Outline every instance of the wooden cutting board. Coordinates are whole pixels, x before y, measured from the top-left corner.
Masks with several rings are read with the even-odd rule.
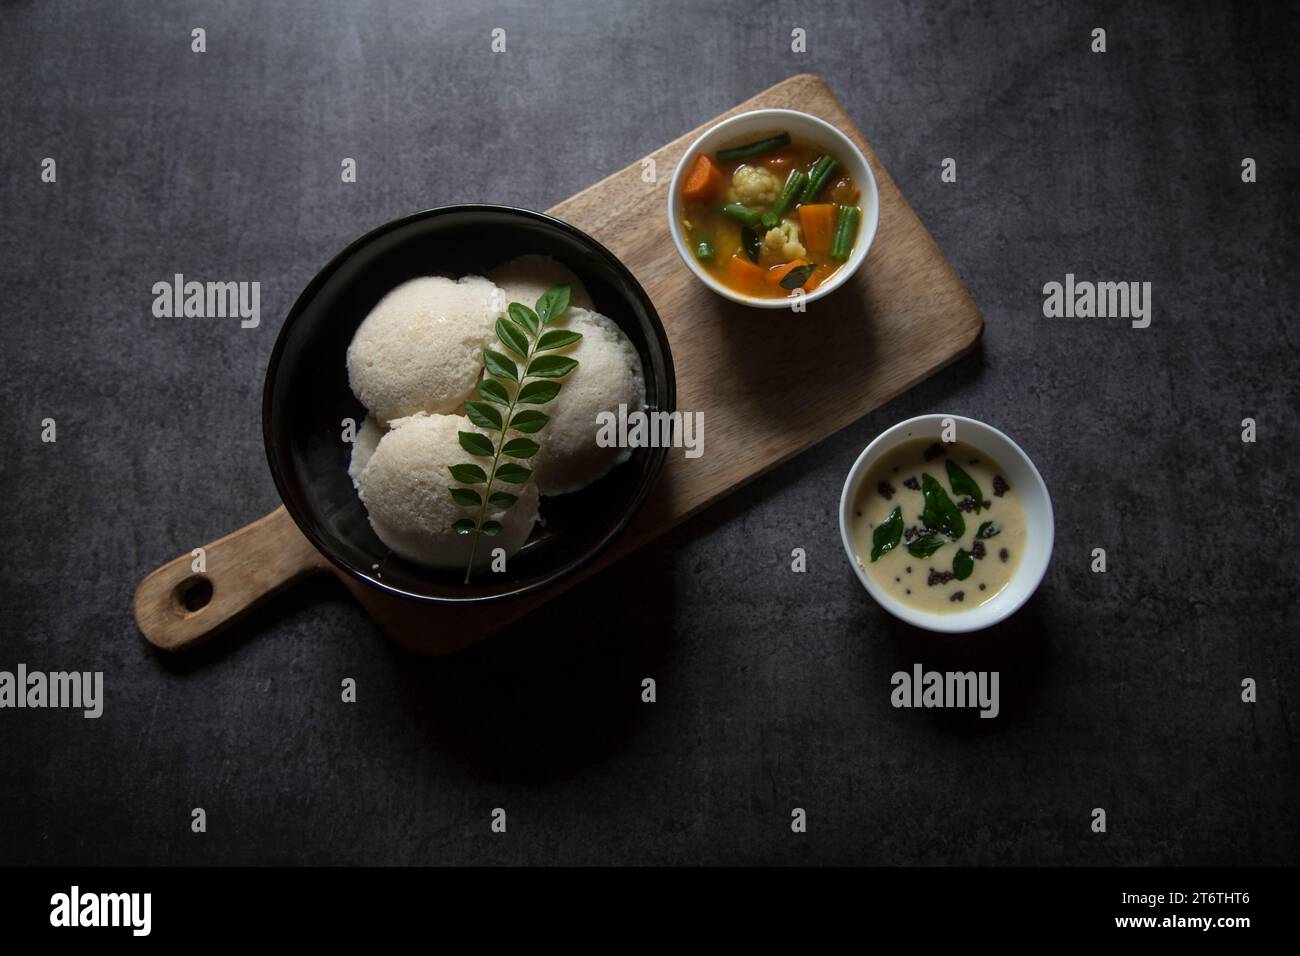
[[[836,97],[818,76],[800,75],[787,79],[652,153],[658,182],[645,183],[641,159],[547,211],[592,235],[623,261],[649,293],[667,332],[677,377],[677,408],[684,413],[704,412],[704,455],[687,460],[679,449],[670,450],[662,478],[632,524],[607,551],[582,571],[547,589],[510,603],[461,609],[422,606],[386,596],[336,569],[306,541],[283,508],[206,548],[207,575],[214,586],[206,604],[193,611],[178,594],[193,578],[191,555],[184,555],[145,578],[136,594],[136,620],[147,639],[165,649],[178,649],[218,631],[302,576],[324,570],[338,575],[390,638],[419,653],[445,654],[473,644],[713,503],[724,495],[858,419],[963,355],[975,344],[984,326],[979,312],[957,275]],[[668,232],[666,206],[672,172],[693,140],[726,116],[767,107],[793,108],[819,116],[844,131],[863,151],[877,178],[880,203],[879,230],[864,264],[850,283],[798,314],[784,310],[756,311],[728,302],[705,288],[680,261]],[[203,602],[203,595],[189,595],[190,606]]]

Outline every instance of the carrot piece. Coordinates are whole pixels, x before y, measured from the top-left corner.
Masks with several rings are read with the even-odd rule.
[[[684,199],[692,201],[704,201],[710,198],[722,184],[722,174],[716,164],[706,154],[699,154],[683,182],[682,193]]]
[[[807,259],[797,258],[788,262],[772,267],[766,271],[765,277],[768,284],[779,289],[781,280],[793,269],[797,267],[809,264]]]
[[[805,246],[809,251],[827,252],[830,248],[834,232],[835,205],[828,204],[806,204],[798,207],[798,213]]]
[[[725,275],[727,284],[737,291],[747,294],[758,295],[762,293],[765,270],[750,261],[744,256],[737,254],[727,261]]]
[[[817,266],[803,285],[805,292],[812,292],[835,271],[835,265],[824,263]]]

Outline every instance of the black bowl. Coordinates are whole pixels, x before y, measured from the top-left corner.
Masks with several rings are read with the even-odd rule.
[[[525,547],[509,560],[506,572],[481,571],[466,585],[461,572],[426,569],[394,555],[375,535],[347,472],[352,446],[342,440],[343,420],[351,417],[359,427],[367,412],[349,389],[345,355],[356,328],[385,294],[407,279],[436,273],[483,274],[504,261],[528,253],[549,255],[571,269],[588,288],[597,310],[617,322],[636,348],[643,364],[647,407],[668,412],[675,410],[675,376],[665,332],[650,300],[632,274],[608,250],[573,226],[534,211],[494,205],[455,205],[416,213],[383,225],[353,242],[322,269],[296,300],[281,329],[270,358],[263,395],[263,431],[270,469],[282,500],[305,536],[332,562],[357,579],[391,594],[431,604],[477,604],[517,597],[560,579],[591,560],[621,532],[645,499],[662,469],[666,448],[640,448],[605,477],[578,493],[542,498],[542,518]]]

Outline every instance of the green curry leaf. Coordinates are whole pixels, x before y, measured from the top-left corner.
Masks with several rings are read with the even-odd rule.
[[[900,506],[896,506],[886,520],[873,531],[872,548],[869,561],[874,562],[897,546],[901,539],[903,531],[903,520]]]
[[[928,533],[916,537],[907,546],[908,553],[919,559],[927,559],[946,543],[945,539],[937,534]]]
[[[924,502],[922,521],[928,530],[942,534],[954,540],[959,539],[965,532],[965,523],[960,512],[939,483],[927,473],[922,474],[922,491]]]
[[[982,510],[983,496],[981,490],[973,478],[950,458],[947,458],[946,465],[950,485],[954,494],[960,497],[968,496],[974,500],[974,509],[977,514]]]
[[[518,494],[492,489],[494,482],[522,485],[532,477],[532,470],[512,459],[527,460],[541,449],[537,442],[527,438],[507,436],[510,430],[535,434],[548,423],[548,416],[536,410],[516,408],[525,404],[543,404],[555,398],[563,384],[554,380],[565,376],[577,368],[577,360],[563,356],[542,354],[580,341],[581,334],[561,329],[544,331],[546,326],[562,320],[570,304],[570,288],[563,284],[547,290],[538,301],[535,311],[520,303],[509,303],[506,310],[510,320],[498,319],[495,325],[496,338],[523,363],[519,365],[507,355],[484,347],[482,351],[485,373],[477,392],[484,401],[465,401],[465,414],[476,427],[499,433],[493,436],[467,431],[457,432],[460,445],[469,454],[492,460],[489,471],[474,462],[448,466],[452,478],[461,485],[486,485],[482,492],[469,487],[449,487],[450,496],[459,506],[478,508],[477,518],[458,518],[451,526],[457,535],[473,535],[464,581],[468,583],[473,572],[479,537],[500,535],[503,523],[487,518],[489,506],[503,512],[518,502]],[[506,381],[516,384],[513,394]]]
[[[957,580],[965,580],[971,575],[974,565],[974,560],[972,554],[965,549],[959,548],[954,556],[953,565],[953,574]]]

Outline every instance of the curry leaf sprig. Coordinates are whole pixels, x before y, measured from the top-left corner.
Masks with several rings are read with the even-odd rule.
[[[471,422],[487,433],[462,431],[457,434],[462,448],[473,456],[491,461],[487,469],[475,462],[449,466],[453,478],[464,487],[451,487],[450,494],[458,505],[478,509],[476,518],[463,517],[452,524],[457,535],[474,535],[464,581],[469,583],[480,537],[500,534],[503,525],[487,516],[489,507],[503,512],[519,500],[515,493],[492,489],[496,482],[520,486],[532,477],[532,470],[519,462],[532,458],[541,449],[537,442],[525,437],[509,437],[509,433],[534,434],[546,425],[550,417],[538,410],[518,406],[546,404],[554,399],[562,387],[559,380],[577,368],[578,361],[564,356],[543,354],[573,344],[583,336],[567,329],[546,329],[564,317],[570,301],[570,286],[561,284],[544,292],[533,309],[520,303],[510,303],[507,310],[509,320],[498,318],[494,332],[506,352],[483,348],[485,375],[477,388],[481,401],[465,401],[465,412]]]

